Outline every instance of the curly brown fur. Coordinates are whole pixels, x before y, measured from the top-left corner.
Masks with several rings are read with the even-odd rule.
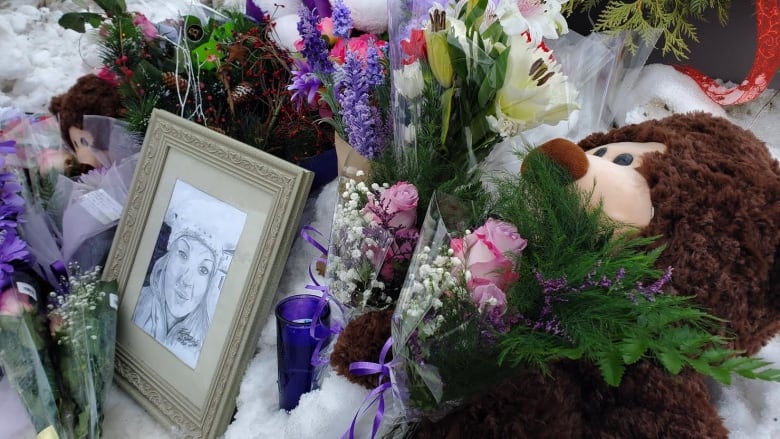
[[[377,386],[377,375],[357,376],[350,373],[349,368],[351,363],[361,361],[369,361],[374,362],[378,360],[381,351],[386,341],[391,335],[391,327],[390,323],[393,310],[388,310],[368,312],[352,320],[339,336],[330,357],[330,364],[337,373],[345,377],[350,381],[368,388],[373,388]],[[391,360],[391,354],[386,360]]]
[[[579,144],[585,150],[608,143],[628,141],[637,142],[657,141],[667,145],[667,153],[647,156],[638,170],[648,181],[655,210],[651,223],[642,232],[646,236],[662,235],[659,243],[667,246],[658,261],[658,267],[673,266],[672,285],[678,294],[692,296],[711,313],[728,320],[729,330],[736,337],[733,346],[753,355],[780,330],[780,282],[777,257],[780,250],[780,167],[777,160],[773,160],[765,144],[749,132],[724,119],[700,113],[673,116],[657,121],[651,121],[589,136]]]
[[[629,438],[710,439],[727,438],[728,434],[714,406],[709,402],[708,391],[701,376],[686,371],[675,377],[668,375],[663,369],[648,362],[641,362],[628,368],[619,388],[605,384],[597,367],[585,362],[567,362],[553,364],[548,375],[529,370],[496,387],[482,397],[461,407],[438,422],[422,421],[414,434],[417,439],[524,438],[544,439],[575,438],[601,438],[620,439]]]
[[[117,87],[93,74],[88,74],[79,78],[75,84],[63,94],[53,97],[50,102],[49,111],[59,118],[62,140],[70,147],[72,147],[69,131],[70,127],[83,128],[83,115],[99,115],[119,118],[124,111],[122,106],[120,96]]]

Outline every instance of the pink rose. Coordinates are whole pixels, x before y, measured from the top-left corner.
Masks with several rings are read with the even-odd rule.
[[[142,14],[136,13],[133,19],[133,24],[140,29],[144,37],[147,41],[151,41],[159,36],[159,34],[156,26],[152,23]]]
[[[334,23],[332,17],[323,17],[317,25],[317,29],[319,30],[323,37],[325,37],[328,43],[328,45],[332,47],[338,40],[335,35],[334,28],[335,30]]]
[[[399,182],[380,192],[378,201],[373,194],[369,194],[367,203],[363,212],[370,219],[385,227],[399,229],[410,228],[416,226],[416,218],[418,201],[419,199],[417,190],[415,186],[407,182]]]
[[[485,224],[473,233],[484,234],[485,238],[492,243],[503,253],[511,253],[516,254],[524,250],[527,244],[527,240],[523,239],[519,234],[515,226],[509,223],[489,218]]]
[[[68,156],[63,150],[48,148],[41,151],[36,158],[37,166],[40,174],[45,175],[53,171],[63,172]]]
[[[513,270],[514,266],[512,259],[525,248],[527,241],[521,238],[514,226],[506,222],[489,219],[483,226],[462,238],[454,238],[450,245],[454,253],[464,264],[465,268],[471,272],[471,279],[468,286],[472,290],[475,286],[492,283],[503,291],[507,290],[512,283],[517,280],[518,276]]]
[[[49,314],[49,330],[51,335],[53,336],[61,332],[64,326],[65,322],[61,315],[56,312]]]
[[[16,317],[20,316],[25,312],[31,312],[34,308],[29,296],[25,294],[18,292],[15,287],[11,286],[0,293],[0,316],[11,316]]]
[[[406,228],[413,227],[416,223],[416,216],[418,203],[419,199],[417,189],[413,184],[406,182],[398,182],[380,194],[380,201],[387,211],[392,217],[389,222],[389,226],[399,228]]]
[[[357,53],[358,59],[365,60],[367,57],[367,52],[370,47],[375,47],[381,56],[383,52],[379,49],[387,45],[387,41],[379,39],[376,35],[370,34],[363,34],[357,37],[352,37],[347,40],[339,39],[330,51],[330,56],[339,64],[343,64],[346,59],[346,55],[347,51]]]
[[[471,292],[472,299],[480,311],[484,313],[496,310],[501,316],[506,310],[506,296],[504,292],[493,283],[486,283],[475,286]]]

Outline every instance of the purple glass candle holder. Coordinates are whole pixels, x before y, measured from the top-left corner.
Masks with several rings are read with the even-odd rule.
[[[298,404],[301,395],[310,391],[316,386],[315,366],[311,362],[312,356],[320,340],[326,339],[329,334],[329,320],[330,312],[327,302],[320,312],[319,319],[315,319],[315,314],[321,305],[321,300],[318,296],[307,294],[289,296],[276,304],[277,349],[279,402],[280,408],[288,411],[294,409]],[[311,324],[315,320],[315,338],[311,334]]]

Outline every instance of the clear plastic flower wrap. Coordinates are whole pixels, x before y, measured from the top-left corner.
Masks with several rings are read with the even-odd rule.
[[[102,438],[102,423],[104,415],[104,402],[113,377],[117,313],[116,281],[100,281],[100,266],[81,274],[76,265],[71,265],[70,270],[72,274],[60,293],[53,298],[55,305],[49,314],[51,331],[56,345],[58,368],[63,388],[63,393],[68,399],[71,427],[75,438]]]
[[[393,305],[399,292],[388,287],[404,278],[405,270],[399,267],[408,260],[417,238],[416,220],[417,202],[417,192],[413,185],[403,182],[388,185],[370,184],[343,177],[339,178],[338,195],[332,226],[325,273],[329,294],[343,307],[348,319],[367,311],[385,309]]]
[[[390,0],[389,5],[390,59],[395,153],[403,167],[423,167],[428,158],[456,166],[460,174],[472,171],[490,152],[499,141],[543,124],[554,124],[566,118],[577,107],[576,98],[577,92],[543,42],[555,38],[568,30],[558,1],[519,7],[509,0],[491,1],[485,0],[432,2],[428,0]]]
[[[497,335],[509,328],[504,315],[507,308],[506,290],[518,279],[513,266],[527,243],[512,224],[489,218],[473,231],[468,229],[474,222],[474,217],[461,200],[439,192],[432,199],[421,231],[421,235],[392,319],[392,332],[394,361],[398,365],[390,370],[398,410],[405,422],[417,421],[423,417],[434,419],[442,416],[470,397],[502,379],[511,368],[500,366],[496,359],[500,352]]]
[[[28,283],[19,284],[9,279],[2,287],[0,293],[0,365],[4,370],[6,377],[19,396],[37,434],[45,431],[57,433],[60,438],[66,438],[58,406],[61,399],[54,368],[49,350],[50,344],[44,316],[40,314],[36,289]]]
[[[385,308],[391,304],[383,292],[383,286],[377,280],[386,253],[392,241],[392,235],[386,230],[375,223],[362,212],[368,200],[370,190],[367,184],[340,176],[338,183],[338,191],[332,226],[325,273],[329,294],[341,305],[348,316],[372,308]]]

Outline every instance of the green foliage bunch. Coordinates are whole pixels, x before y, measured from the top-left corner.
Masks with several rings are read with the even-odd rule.
[[[720,24],[724,26],[727,22],[731,0],[572,0],[563,4],[563,11],[567,16],[575,12],[599,11],[594,26],[595,31],[613,32],[622,31],[632,31],[636,33],[628,41],[628,49],[637,49],[638,39],[653,44],[659,29],[663,37],[662,54],[672,54],[678,59],[686,59],[690,50],[689,41],[698,42],[698,35],[695,21],[706,21],[705,14],[710,10],[715,10]]]
[[[741,352],[728,349],[721,320],[699,308],[683,291],[670,291],[668,283],[673,275],[673,266],[662,273],[654,265],[664,247],[646,250],[657,238],[640,237],[632,230],[626,231],[605,218],[601,210],[587,208],[589,194],[583,194],[573,185],[564,184],[569,177],[555,164],[540,153],[526,156],[524,176],[498,179],[491,213],[517,225],[519,233],[529,242],[517,263],[519,279],[507,293],[507,301],[526,324],[515,325],[500,339],[501,349],[500,361],[512,367],[534,365],[545,369],[550,362],[563,359],[584,359],[598,365],[607,384],[618,385],[627,366],[643,359],[657,362],[671,374],[678,374],[684,367],[690,367],[723,383],[729,383],[732,375],[776,381],[780,380],[780,371],[765,368],[770,364],[760,359],[743,357]]]
[[[299,108],[292,100],[292,92],[287,87],[291,78],[291,56],[272,39],[273,25],[266,19],[255,21],[241,12],[229,10],[213,12],[205,20],[196,15],[184,15],[181,19],[152,24],[142,13],[128,11],[124,0],[97,0],[97,4],[104,12],[75,12],[64,14],[58,22],[64,27],[85,33],[88,26],[97,29],[100,56],[104,68],[117,82],[126,112],[123,116],[132,131],[145,134],[153,108],[163,109],[289,161],[296,163],[333,147],[333,134],[329,127],[317,123],[318,115],[315,110]]]

